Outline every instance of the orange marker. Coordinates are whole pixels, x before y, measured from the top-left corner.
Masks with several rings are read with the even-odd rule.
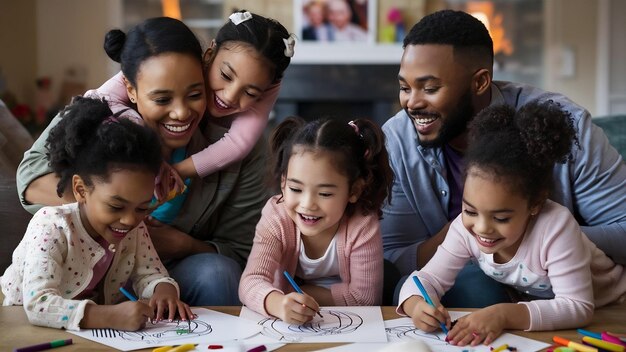
[[[588,336],[584,336],[582,339],[584,343],[585,342],[601,349],[614,352],[622,352],[626,351],[624,346],[594,338]]]
[[[557,336],[553,336],[553,341],[557,343],[574,349],[581,352],[598,352],[598,349],[578,343],[570,341],[570,340]]]

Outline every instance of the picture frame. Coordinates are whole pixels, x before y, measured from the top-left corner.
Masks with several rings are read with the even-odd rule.
[[[331,46],[337,46],[342,44],[355,45],[372,45],[376,43],[377,23],[376,18],[376,0],[294,0],[294,22],[295,32],[301,45],[320,44]]]

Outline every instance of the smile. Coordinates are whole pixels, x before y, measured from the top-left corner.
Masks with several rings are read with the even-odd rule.
[[[114,237],[118,238],[122,238],[126,236],[129,231],[129,229],[119,229],[112,227],[108,227],[110,228],[112,232]]]
[[[490,247],[494,246],[497,242],[501,240],[502,239],[491,239],[476,235],[476,238],[481,245],[486,247]]]
[[[427,125],[437,120],[437,117],[413,117],[413,121],[414,120],[416,124],[421,125]]]
[[[222,109],[229,109],[232,108],[223,101],[216,95],[214,95],[215,99],[214,100],[217,106]]]
[[[313,224],[322,218],[320,217],[318,217],[310,216],[298,213],[298,214],[305,224]]]
[[[189,129],[189,128],[191,125],[191,123],[184,125],[171,125],[165,124],[164,126],[167,130],[171,132],[178,133],[184,132]]]

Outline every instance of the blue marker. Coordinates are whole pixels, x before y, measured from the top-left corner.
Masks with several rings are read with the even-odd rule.
[[[133,301],[137,301],[137,298],[136,298],[129,292],[123,287],[120,287],[119,289],[129,300]]]
[[[426,302],[433,307],[436,308],[434,304],[430,298],[427,292],[420,281],[419,281],[418,277],[414,275],[413,278],[414,281],[421,293]],[[444,323],[440,322],[440,326],[444,333],[447,335],[449,331]]]
[[[288,271],[285,270],[283,273],[284,275],[292,286],[298,293],[303,294],[305,294],[303,292],[291,276],[288,272]],[[323,318],[323,317],[319,311],[315,312],[321,317],[319,318]],[[309,309],[311,309],[310,306]]]
[[[601,340],[602,338],[601,334],[581,329],[577,329],[577,332],[582,335],[594,338],[599,339]]]

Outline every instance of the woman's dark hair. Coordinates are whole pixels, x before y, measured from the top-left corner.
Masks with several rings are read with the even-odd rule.
[[[202,48],[197,38],[185,24],[179,20],[167,17],[157,17],[148,19],[129,30],[127,34],[118,29],[111,30],[105,35],[104,48],[109,57],[113,60],[120,63],[122,71],[131,84],[136,87],[136,78],[140,65],[147,59],[165,53],[174,53],[187,54],[198,59],[198,62],[202,63]]]
[[[230,42],[242,42],[248,44],[258,51],[259,53],[273,65],[273,72],[272,81],[276,82],[281,80],[285,71],[290,63],[291,57],[285,55],[286,46],[283,39],[288,39],[290,35],[286,28],[278,21],[256,14],[252,13],[252,18],[237,24],[229,20],[219,29],[215,39],[215,47],[206,52],[210,53],[210,57],[206,58],[207,64],[211,63],[223,44]],[[237,11],[243,13],[248,12],[245,10]]]
[[[473,167],[497,181],[507,183],[509,187],[528,199],[531,206],[537,204],[549,195],[553,181],[552,171],[556,162],[565,162],[571,159],[572,142],[578,145],[575,127],[569,113],[563,110],[559,104],[550,100],[544,102],[534,101],[525,105],[518,111],[507,105],[493,106],[486,108],[475,117],[470,127],[470,141],[466,156],[466,172],[470,172]]]
[[[69,186],[73,175],[77,174],[83,179],[88,187],[93,187],[93,177],[107,181],[112,170],[120,169],[147,170],[156,176],[162,163],[161,147],[158,137],[154,131],[125,118],[113,116],[108,104],[105,100],[77,97],[61,113],[62,118],[57,125],[52,128],[46,141],[47,155],[51,168],[60,178],[57,188],[57,193],[60,197]]]
[[[347,176],[350,189],[359,178],[364,180],[362,192],[356,204],[349,204],[345,212],[350,216],[358,208],[365,214],[375,212],[379,217],[382,215],[381,206],[391,191],[391,186],[393,175],[389,162],[385,144],[384,134],[378,125],[368,119],[357,119],[348,124],[335,119],[321,119],[306,123],[303,119],[296,117],[289,117],[275,128],[270,139],[270,147],[274,158],[272,176],[274,186],[280,186],[282,176],[286,175],[290,158],[294,153],[295,147],[303,147],[305,151],[320,152],[328,152],[336,160],[333,164],[337,166],[337,171]]]

